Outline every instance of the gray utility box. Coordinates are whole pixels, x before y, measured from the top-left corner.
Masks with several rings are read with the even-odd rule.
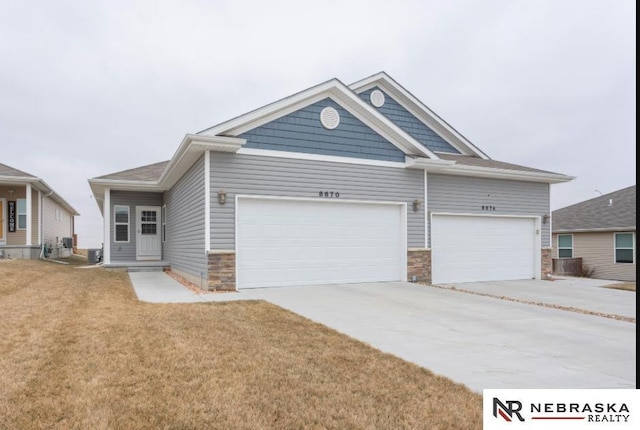
[[[88,264],[97,264],[102,259],[101,254],[101,249],[89,249],[88,252]]]

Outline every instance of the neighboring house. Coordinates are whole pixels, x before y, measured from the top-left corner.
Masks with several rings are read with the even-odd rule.
[[[79,215],[75,209],[58,194],[45,182],[39,178],[4,164],[0,163],[0,258],[27,258],[36,259],[44,256],[55,258],[69,256],[72,252],[74,229],[74,217]]]
[[[582,264],[593,270],[593,278],[636,282],[636,185],[629,187],[554,211],[552,215],[554,258],[582,258]]]
[[[293,285],[405,280],[438,283],[510,279],[539,279],[551,273],[549,184],[570,181],[569,176],[493,160],[383,72],[347,86],[336,78],[195,134],[187,134],[171,160],[93,178],[89,182],[104,218],[104,262],[107,267],[146,265],[170,266],[172,270],[206,289],[217,290]]]

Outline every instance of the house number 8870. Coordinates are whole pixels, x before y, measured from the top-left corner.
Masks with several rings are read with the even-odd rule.
[[[338,198],[340,197],[340,193],[339,192],[329,191],[319,191],[319,197],[334,198]]]

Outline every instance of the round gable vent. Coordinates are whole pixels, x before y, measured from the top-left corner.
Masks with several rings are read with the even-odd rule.
[[[327,129],[334,129],[339,126],[340,118],[338,111],[332,107],[325,107],[320,114],[320,120],[323,126]]]
[[[373,106],[378,107],[380,107],[384,105],[385,101],[385,96],[383,92],[379,90],[375,90],[371,92],[370,96],[370,100]]]

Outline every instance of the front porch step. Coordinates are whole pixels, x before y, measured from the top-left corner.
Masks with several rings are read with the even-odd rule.
[[[109,264],[105,264],[104,267],[108,269],[119,270],[123,270],[129,272],[149,272],[162,271],[170,267],[170,263],[167,261],[125,261],[113,262],[113,261]]]

